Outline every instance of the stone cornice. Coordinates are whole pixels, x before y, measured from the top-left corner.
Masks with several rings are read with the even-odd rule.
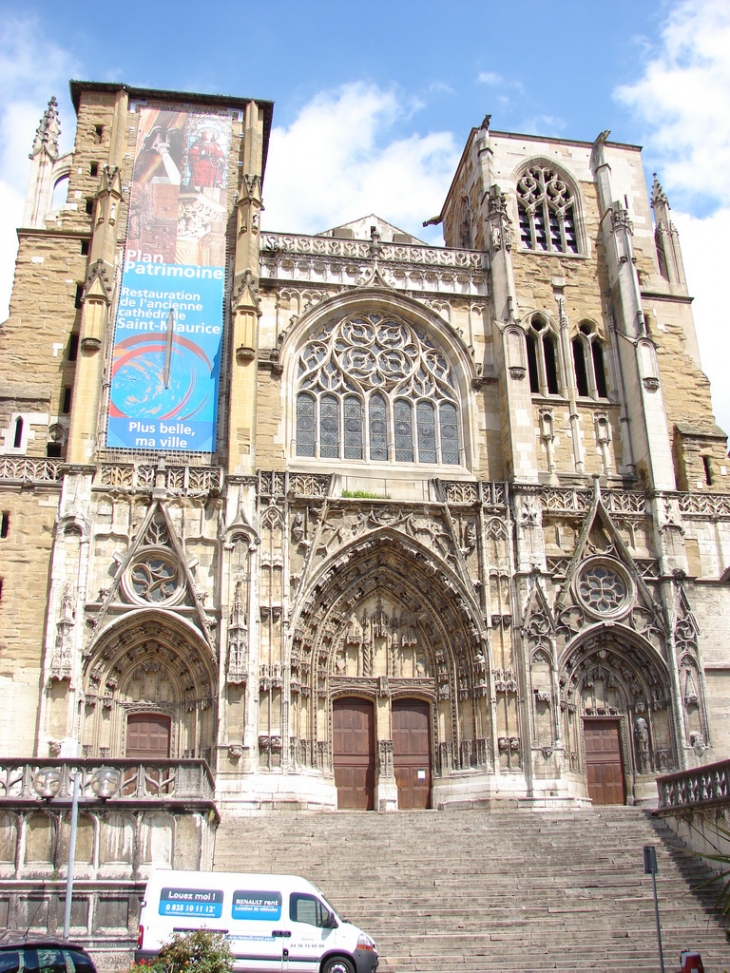
[[[324,285],[360,286],[375,266],[371,243],[367,241],[285,234],[263,234],[260,258],[261,279]],[[483,252],[400,244],[384,243],[379,246],[377,254],[377,271],[383,285],[398,291],[477,297],[485,298],[488,294],[488,276],[487,256]]]

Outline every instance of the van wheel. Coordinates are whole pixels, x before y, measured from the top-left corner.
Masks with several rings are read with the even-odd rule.
[[[325,961],[322,967],[322,973],[355,973],[354,966],[350,960],[344,957],[332,957]]]

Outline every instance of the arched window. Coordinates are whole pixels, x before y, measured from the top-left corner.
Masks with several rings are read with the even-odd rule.
[[[61,208],[66,205],[69,185],[69,175],[62,175],[54,184],[52,197],[51,210],[54,211]]]
[[[320,455],[324,458],[339,458],[339,399],[332,395],[324,395],[320,401]]]
[[[460,399],[453,367],[425,330],[394,316],[374,313],[352,314],[324,326],[309,338],[299,354],[296,405],[296,456],[384,462],[458,465],[463,460],[460,442]]]
[[[23,431],[24,425],[22,417],[18,416],[15,422],[15,427],[13,441],[13,448],[21,448],[23,441]]]
[[[532,164],[517,182],[517,192],[521,245],[525,249],[566,253],[578,253],[575,222],[575,201],[566,183],[554,169],[542,164]]]
[[[528,366],[531,392],[535,394],[556,395],[560,394],[559,369],[559,354],[557,337],[544,318],[539,315],[534,315],[530,322],[527,335],[527,350]]]
[[[589,322],[583,322],[579,328],[579,332],[572,342],[573,359],[576,387],[579,395],[592,398],[607,397],[607,388],[603,346],[596,332],[595,326]]]
[[[315,410],[316,402],[313,396],[303,393],[297,397],[296,424],[296,430],[297,452],[299,456],[311,457],[315,456]]]

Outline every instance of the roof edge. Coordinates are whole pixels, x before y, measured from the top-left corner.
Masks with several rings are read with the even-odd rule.
[[[165,101],[212,105],[235,108],[243,110],[247,104],[254,101],[264,112],[264,121],[262,171],[265,171],[270,133],[273,119],[274,101],[255,98],[168,90],[136,87],[124,83],[84,81],[72,79],[69,83],[71,98],[76,113],[78,116],[81,95],[83,91],[113,92],[124,91],[132,98],[148,98]]]
[[[525,133],[513,132],[507,132],[491,129],[489,129],[489,135],[510,138],[528,139],[534,141],[562,143],[592,148],[596,141],[590,141],[566,138],[561,136],[549,136]],[[625,143],[612,140],[607,140],[605,144],[609,147],[614,147],[633,150],[641,152],[643,150],[643,146],[631,143]]]

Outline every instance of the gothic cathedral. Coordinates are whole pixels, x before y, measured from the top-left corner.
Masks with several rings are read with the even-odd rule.
[[[141,787],[129,768],[142,765],[161,793],[203,765],[217,813],[234,815],[284,806],[315,810],[571,805],[656,803],[656,777],[730,755],[730,480],[726,436],[714,423],[708,380],[702,373],[677,230],[656,176],[649,197],[639,149],[601,135],[592,143],[491,131],[488,118],[471,131],[440,214],[446,247],[430,246],[373,214],[313,236],[265,229],[262,203],[272,103],[73,81],[77,128],[73,151],[59,155],[57,106],[52,100],[37,131],[9,319],[0,328],[0,714],[0,755],[33,764],[34,784],[54,790],[54,766],[78,760],[96,794]]]

